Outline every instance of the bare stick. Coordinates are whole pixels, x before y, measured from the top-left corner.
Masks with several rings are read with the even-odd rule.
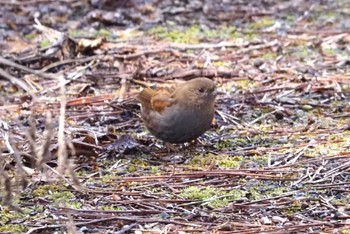
[[[66,102],[67,104],[66,95],[65,84],[65,80],[63,76],[60,76],[59,79],[61,86],[60,90],[61,94],[60,107],[59,126],[58,133],[58,172],[62,174],[64,174],[65,171],[67,166],[67,149],[64,132],[65,124]]]

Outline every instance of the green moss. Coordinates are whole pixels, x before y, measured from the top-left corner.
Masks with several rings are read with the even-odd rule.
[[[26,214],[21,212],[13,211],[7,209],[3,209],[0,213],[0,226],[12,221],[13,220],[17,220],[22,219],[26,217]]]
[[[195,51],[190,49],[186,49],[188,50],[185,50],[185,53],[189,55],[191,55],[195,53]]]
[[[324,54],[330,56],[334,56],[339,54],[339,50],[332,48],[323,48],[322,50]]]
[[[249,29],[256,30],[260,30],[271,26],[275,24],[275,19],[274,19],[270,17],[260,17],[259,19],[254,22],[247,24],[247,26]]]
[[[255,162],[261,166],[262,167],[267,166],[268,161],[269,157],[270,156],[264,155],[265,156],[259,155],[255,155],[251,157],[250,156],[249,160]]]
[[[50,46],[50,41],[46,39],[43,39],[40,43],[40,47],[43,48]]]
[[[194,155],[188,163],[191,166],[197,168],[194,166],[200,167],[200,168],[205,166],[210,165],[214,162],[212,161],[216,161],[217,158],[216,155],[212,154],[208,153],[210,154],[204,155],[202,154]]]
[[[87,35],[79,30],[72,30],[69,32],[69,36],[74,37],[80,37],[85,36]]]
[[[200,33],[200,29],[196,26],[195,25],[191,27],[183,30],[175,29],[168,29],[162,26],[157,26],[149,30],[148,33],[158,38],[159,39],[163,39],[176,43],[192,44],[196,44],[200,41],[198,41],[198,37]]]
[[[254,88],[258,85],[256,82],[246,79],[247,80],[239,80],[235,82],[236,87],[239,89],[246,90],[250,90]]]
[[[225,168],[239,168],[244,158],[241,156],[224,156],[224,158],[219,161],[219,166]]]
[[[245,33],[244,35],[243,33],[243,38],[247,41],[252,41],[260,37],[259,36],[257,33]]]
[[[247,132],[247,137],[237,137],[239,136],[230,139],[226,139],[221,141],[216,144],[217,148],[220,149],[224,150],[225,149],[235,147],[233,148],[242,147],[246,147],[247,145],[254,146],[268,146],[272,144],[279,144],[278,140],[274,140],[271,136],[266,134],[267,135],[261,134],[262,135],[249,136],[249,132]],[[264,125],[257,125],[256,128],[267,131],[267,130],[271,130],[272,127],[270,125],[266,125],[269,127],[265,130],[262,126]],[[242,136],[245,133],[241,133]]]
[[[229,192],[216,188],[210,186],[206,187],[203,187],[191,186],[184,189],[180,196],[183,197],[194,200],[200,200],[214,208],[220,208],[226,206],[230,201],[235,200],[243,196],[244,196],[245,192],[243,191],[237,190],[233,190]]]
[[[44,206],[42,205],[36,205],[34,208],[34,209],[37,213],[41,213],[44,212]]]
[[[31,34],[27,34],[23,37],[26,38],[24,39],[31,40],[37,37],[37,34],[35,33],[29,33]]]
[[[329,155],[333,155],[342,152],[343,147],[341,147],[341,143],[336,143],[328,142],[324,144],[319,144],[314,146],[314,147],[306,149],[304,153],[304,157],[317,157]]]
[[[130,187],[136,187],[141,186],[144,184],[141,182],[134,181],[130,182],[127,182],[129,188]]]
[[[105,183],[112,183],[116,178],[116,176],[112,173],[104,175],[101,177],[101,181]]]
[[[128,163],[127,170],[127,171],[132,173],[135,172],[136,172],[143,169],[144,168],[149,169],[150,165],[149,163],[143,160],[137,159],[133,159],[132,161]]]
[[[87,171],[83,169],[80,170],[75,172],[75,175],[78,177],[86,177],[84,176],[88,175],[88,171]]]
[[[157,26],[156,26],[152,28],[149,31],[148,29],[148,34],[158,37],[160,37],[164,36],[168,33],[168,29],[166,27],[159,25]]]
[[[313,106],[309,105],[304,105],[303,104],[302,109],[306,111],[310,111],[314,109]]]
[[[183,28],[182,30],[178,29],[170,29],[163,26],[158,26],[154,27],[147,32],[148,34],[157,38],[161,40],[167,40],[171,42],[177,43],[192,44],[197,44],[203,39],[234,39],[241,38],[242,34],[238,32],[235,27],[231,26],[222,26],[215,29],[210,29],[202,30],[198,25],[194,25],[187,28]]]
[[[346,229],[343,229],[339,232],[342,234],[350,234],[350,229],[344,228]]]
[[[344,139],[344,135],[343,134],[339,135],[341,134],[337,135],[335,134],[333,135],[329,135],[327,138],[327,142],[342,141],[346,140],[348,139]]]
[[[273,186],[269,193],[269,196],[273,197],[282,195],[283,194],[286,192],[286,188],[285,187],[275,186],[274,188]]]
[[[114,205],[105,205],[100,207],[101,210],[106,211],[123,211],[123,209],[119,206],[112,204]]]
[[[231,62],[227,61],[214,61],[212,64],[216,67],[223,67],[228,68],[226,67],[231,67]]]
[[[36,197],[42,197],[46,196],[51,193],[56,191],[63,190],[60,188],[62,188],[59,184],[55,183],[56,184],[46,184],[38,187],[37,189],[33,190],[33,195]]]
[[[72,192],[68,191],[63,191],[64,187],[62,184],[46,184],[39,187],[33,191],[33,195],[36,197],[46,197],[54,202],[58,204],[64,204],[69,207],[74,208],[79,208],[83,205],[79,202],[75,201],[74,202],[75,196]]]
[[[155,166],[151,166],[151,169],[152,173],[156,174],[156,175],[160,174],[160,170],[159,167]]]
[[[337,198],[332,199],[331,204],[335,206],[344,206],[348,204],[349,203],[349,199],[345,197],[342,199],[335,199]]]
[[[19,224],[8,224],[4,225],[0,225],[0,232],[5,233],[25,233],[28,229],[25,225]]]
[[[260,57],[261,59],[270,60],[276,59],[277,56],[275,52],[269,51],[267,52],[266,52]]]
[[[234,146],[234,143],[232,139],[225,139],[221,141],[219,141],[216,145],[216,146],[219,150],[222,149],[226,149]],[[245,142],[248,142],[246,141],[242,140]]]
[[[319,56],[319,54],[314,48],[308,47],[304,45],[296,45],[298,46],[290,47],[288,50],[290,51],[291,55],[297,57],[299,60],[304,61],[305,61],[310,58]]]
[[[350,92],[350,85],[344,84],[342,87],[343,92]],[[348,69],[346,70],[347,74],[345,74],[345,76],[349,76],[348,75],[349,70]],[[335,103],[330,104],[333,106],[334,104]]]
[[[147,168],[151,165],[147,162],[143,160],[139,159],[134,159],[130,162],[133,164],[139,166],[137,167]]]
[[[68,191],[63,191],[61,192],[54,192],[48,196],[49,199],[53,201],[59,205],[63,204],[64,205],[71,208],[79,208],[83,205],[79,202],[72,200],[75,199],[75,195],[72,192]]]
[[[214,200],[209,202],[209,205],[212,207],[217,209],[220,208],[224,207],[228,205],[230,201],[228,198],[224,198],[220,199],[214,199]]]
[[[297,200],[293,202],[288,208],[284,209],[285,214],[292,216],[293,216],[298,213],[302,211],[303,209],[302,210],[302,205],[300,201]]]
[[[263,198],[263,196],[259,190],[262,189],[258,186],[253,186],[255,187],[250,187],[248,190],[250,200],[259,200]]]
[[[96,36],[101,36],[106,38],[110,38],[112,33],[111,32],[111,31],[107,29],[102,28],[97,32]]]
[[[242,34],[239,32],[238,32],[236,27],[232,26],[221,26],[216,29],[209,30],[204,30],[202,34],[203,34],[203,37],[208,38],[212,38],[229,39],[235,39],[242,38]]]
[[[210,198],[215,195],[222,195],[218,193],[220,191],[212,187],[205,187],[203,188],[194,186],[190,186],[190,187],[185,188],[181,194],[180,195],[180,196],[185,197],[189,199],[198,200],[205,200]]]
[[[350,194],[345,195],[344,193],[344,195],[340,195],[336,197],[335,197],[330,201],[332,205],[337,206],[345,206],[350,203]]]
[[[27,218],[28,218],[28,216],[32,211],[32,209],[26,208],[22,208],[22,212],[13,211],[6,208],[3,208],[1,212],[0,213],[0,232],[17,233],[23,233],[27,231],[27,227],[23,225],[19,224],[12,224],[12,222],[14,222],[18,223]]]
[[[93,32],[93,33],[89,31],[77,30],[73,30],[75,29],[68,31],[69,36],[75,38],[73,37],[84,38],[88,37],[86,38],[96,37],[98,36],[98,32],[94,31]]]
[[[296,16],[292,15],[287,15],[285,18],[285,22],[290,25],[295,24],[296,20],[297,20]]]
[[[251,200],[260,200],[262,199],[275,197],[279,196],[288,192],[290,192],[291,188],[280,183],[274,183],[270,181],[260,181],[256,182],[252,182],[251,184],[246,185],[250,201]]]
[[[322,11],[317,14],[317,19],[315,20],[322,22],[322,21],[333,22],[333,23],[336,22],[339,17],[339,13],[334,11]]]

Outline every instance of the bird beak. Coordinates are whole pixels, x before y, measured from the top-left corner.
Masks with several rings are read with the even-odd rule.
[[[213,93],[215,96],[220,95],[224,95],[227,93],[222,91],[216,90],[215,89]]]

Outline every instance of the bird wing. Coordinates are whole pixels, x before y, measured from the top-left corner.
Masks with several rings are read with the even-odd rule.
[[[139,99],[143,108],[156,111],[158,112],[162,112],[165,108],[170,106],[172,105],[174,101],[173,97],[174,93],[169,89],[159,89],[155,90],[150,88],[145,88],[139,95]]]

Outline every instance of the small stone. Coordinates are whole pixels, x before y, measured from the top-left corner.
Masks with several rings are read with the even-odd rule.
[[[287,218],[285,218],[278,216],[273,216],[272,219],[273,222],[276,223],[283,223],[287,221]]]
[[[262,224],[272,224],[272,222],[269,218],[265,216],[266,217],[262,217],[260,221]]]

